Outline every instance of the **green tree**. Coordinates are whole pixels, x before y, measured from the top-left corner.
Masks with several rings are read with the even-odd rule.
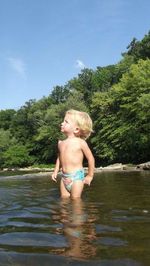
[[[134,57],[136,63],[139,59],[150,59],[150,30],[147,35],[145,35],[143,39],[140,41],[139,41],[135,38],[133,38],[133,39],[127,48],[129,50],[125,53],[122,54],[124,55],[130,55]]]
[[[94,71],[90,69],[86,68],[84,69],[82,69],[80,74],[78,74],[78,77],[76,82],[76,84],[74,79],[74,84],[78,86],[74,87],[83,95],[85,104],[88,106],[89,106],[91,102],[91,98],[93,93],[93,75]]]
[[[2,168],[4,163],[4,153],[8,148],[11,144],[11,135],[9,130],[0,129],[0,168]]]
[[[8,109],[6,110],[1,110],[0,113],[0,128],[4,128],[2,129],[7,130],[10,128],[11,124],[13,118],[16,113],[16,111],[12,109]]]
[[[115,77],[116,75],[116,69],[115,65],[108,65],[110,66],[102,67],[97,67],[96,71],[94,71],[93,76],[93,92],[99,91],[103,92],[108,91],[111,87],[116,81]]]
[[[95,129],[96,133],[93,139],[93,143],[95,146],[95,150],[98,157],[108,162],[116,161],[127,162],[140,162],[148,160],[150,153],[150,112],[149,108],[150,80],[150,60],[141,60],[136,64],[132,65],[128,73],[124,74],[120,82],[112,87],[110,91],[106,93],[96,93],[93,98],[92,107],[92,115],[95,119]]]
[[[69,91],[67,87],[65,86],[58,86],[54,87],[50,95],[52,100],[53,104],[57,104],[62,103],[66,101],[69,95]]]
[[[29,156],[29,152],[26,146],[24,145],[17,145],[17,144],[9,147],[4,153],[3,157],[5,161],[4,166],[7,167],[22,167],[27,166],[33,163],[31,156]]]

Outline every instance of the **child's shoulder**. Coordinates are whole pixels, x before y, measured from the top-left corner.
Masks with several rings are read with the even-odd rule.
[[[79,141],[80,145],[85,145],[86,143],[86,141],[84,139],[80,138],[78,138],[78,143]]]
[[[62,140],[58,140],[58,146],[62,144],[67,140],[64,139]]]
[[[78,139],[81,143],[85,143],[86,142],[85,139],[81,138],[78,138]]]
[[[60,146],[63,141],[62,140],[58,140],[58,148]]]
[[[81,148],[85,149],[88,145],[85,139],[80,138],[80,144]]]

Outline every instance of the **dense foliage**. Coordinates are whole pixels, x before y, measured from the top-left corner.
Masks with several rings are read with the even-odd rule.
[[[94,124],[94,132],[89,141],[89,145],[91,146],[97,162],[100,165],[117,162],[132,163],[136,163],[148,161],[150,157],[150,31],[141,41],[136,41],[135,37],[128,47],[126,52],[122,54],[122,60],[117,64],[104,67],[98,67],[94,70],[85,68],[74,78],[70,80],[63,86],[58,86],[54,87],[49,96],[45,97],[38,101],[34,100],[30,100],[18,110],[9,109],[0,111],[0,168],[9,167],[21,167],[36,164],[49,164],[55,161],[57,154],[57,140],[63,137],[60,133],[60,124],[67,109],[74,108],[89,112],[91,114]]]

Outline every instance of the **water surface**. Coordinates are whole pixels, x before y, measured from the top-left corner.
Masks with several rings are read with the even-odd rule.
[[[17,266],[22,265],[26,266],[65,265],[98,265],[102,266],[121,265],[135,266],[150,265],[150,172],[146,171],[123,172],[119,172],[103,172],[96,174],[93,182],[90,187],[85,187],[82,200],[61,200],[59,196],[59,182],[56,184],[51,181],[49,177],[43,176],[37,177],[33,176],[27,177],[20,176],[16,177],[0,177],[0,266],[10,265]]]

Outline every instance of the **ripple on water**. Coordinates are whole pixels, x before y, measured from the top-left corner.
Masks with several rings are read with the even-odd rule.
[[[128,242],[118,238],[108,237],[102,237],[98,239],[97,242],[97,243],[108,246],[126,246]]]
[[[119,259],[105,259],[89,261],[75,260],[70,260],[70,258],[67,258],[63,256],[48,254],[36,254],[22,253],[18,254],[11,252],[3,252],[1,253],[0,254],[0,259],[1,265],[12,265],[10,266],[18,265],[22,266],[33,265],[31,266],[51,265],[58,266],[56,265],[63,266],[69,265],[72,266],[122,266],[142,266],[142,264],[137,262],[134,260],[129,258]]]
[[[54,247],[59,248],[64,247],[68,247],[67,241],[66,240],[64,236],[60,235],[45,233],[40,233],[18,232],[14,233],[9,233],[1,234],[0,237],[0,245],[19,246],[25,246],[43,247]]]
[[[119,222],[119,221],[123,222],[138,221],[150,221],[149,212],[147,209],[146,211],[142,209],[143,210],[137,209],[139,210],[135,209],[135,210],[131,208],[128,210],[113,210],[112,213],[112,220],[115,221]]]
[[[97,233],[106,232],[120,232],[123,230],[119,227],[117,227],[106,225],[98,224],[94,227],[96,227],[96,231]]]

